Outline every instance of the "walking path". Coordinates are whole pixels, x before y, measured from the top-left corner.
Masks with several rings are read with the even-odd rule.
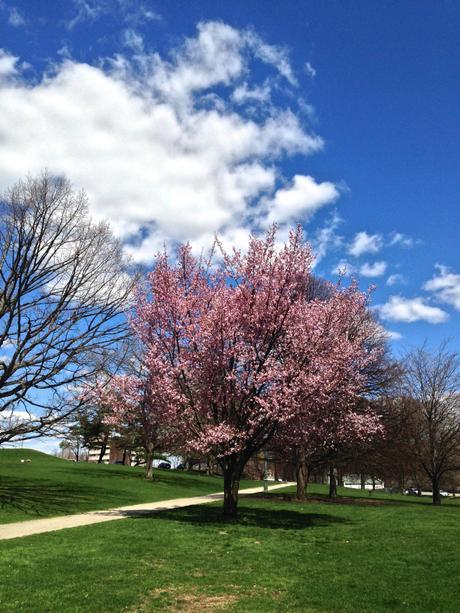
[[[10,539],[64,529],[121,519],[129,517],[147,515],[156,512],[218,501],[223,499],[223,492],[213,494],[155,502],[150,502],[98,511],[26,521],[0,525],[0,540]],[[240,490],[240,496],[248,494],[259,493],[264,490],[259,486]],[[275,485],[269,486],[269,490],[287,487],[295,483],[280,483]]]

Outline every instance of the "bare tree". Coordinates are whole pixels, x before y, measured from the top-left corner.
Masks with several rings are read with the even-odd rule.
[[[128,333],[126,319],[123,315],[135,281],[128,275],[121,245],[113,236],[107,223],[93,223],[88,214],[87,200],[84,193],[74,193],[68,180],[44,174],[19,182],[0,200],[0,443],[13,439],[33,438],[45,434],[77,407],[78,403],[70,402],[82,379],[89,380],[112,359],[119,343]]]
[[[416,461],[425,472],[432,484],[433,504],[441,504],[440,485],[445,474],[460,469],[460,389],[459,354],[449,351],[445,341],[435,353],[430,353],[424,346],[409,353],[403,360],[405,371],[401,396],[406,415],[406,429],[407,443]]]

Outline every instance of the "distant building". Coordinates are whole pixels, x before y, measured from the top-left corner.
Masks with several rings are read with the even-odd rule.
[[[131,452],[117,445],[116,441],[112,441],[107,447],[106,451],[102,458],[102,463],[107,464],[113,464],[120,463],[126,465],[133,465]],[[88,449],[88,462],[98,463],[100,457],[101,449],[93,448]]]

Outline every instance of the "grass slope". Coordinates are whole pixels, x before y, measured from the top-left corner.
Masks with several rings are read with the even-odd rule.
[[[328,503],[325,497],[315,495],[314,500],[305,504],[292,502],[273,492],[267,496],[240,500],[240,521],[230,524],[222,523],[219,505],[203,506],[164,512],[158,515],[68,530],[0,543],[0,599],[3,611],[93,612],[118,611],[270,611],[335,612],[418,611],[449,612],[458,611],[458,574],[460,567],[459,527],[460,510],[457,504],[434,508],[415,499],[370,501],[359,494],[335,503]]]
[[[130,504],[171,499],[179,497],[200,495],[223,490],[223,480],[218,477],[208,477],[194,473],[154,469],[155,477],[153,483],[143,479],[143,469],[118,465],[104,465],[70,462],[36,451],[24,449],[0,449],[0,523],[6,523],[108,508]],[[21,459],[31,459],[30,463],[21,463]],[[254,481],[241,484],[255,486]]]

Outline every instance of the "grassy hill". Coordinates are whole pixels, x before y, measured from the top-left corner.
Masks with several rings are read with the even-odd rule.
[[[158,469],[154,471],[154,482],[143,479],[143,469],[117,465],[102,465],[67,461],[37,451],[25,449],[0,449],[0,523],[4,523],[102,509],[130,504],[171,499],[179,497],[199,495],[221,491],[223,487],[223,480],[218,477],[209,477],[193,473]],[[248,481],[241,485],[255,485]],[[32,461],[22,463],[26,458]]]

